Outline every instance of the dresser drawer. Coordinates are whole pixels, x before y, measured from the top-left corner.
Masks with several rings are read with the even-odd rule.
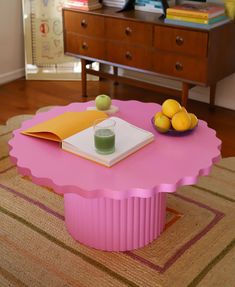
[[[77,55],[85,56],[98,59],[103,59],[105,56],[105,43],[103,40],[95,39],[87,37],[73,33],[70,33],[66,32],[64,36],[65,38],[65,53],[71,53]]]
[[[151,49],[149,49],[137,46],[125,44],[114,43],[108,40],[107,45],[107,60],[111,62],[123,65],[128,66],[134,67],[146,70],[149,70],[151,66]]]
[[[154,57],[153,64],[155,72],[171,76],[189,80],[194,82],[203,83],[207,83],[207,59],[202,59],[185,56],[178,54],[170,53],[157,51],[159,52],[154,53]]]
[[[90,15],[80,12],[82,13],[71,11],[66,11],[65,9],[64,14],[64,19],[63,17],[65,31],[72,32],[85,35],[87,36],[100,37],[104,37],[104,17],[100,16]]]
[[[142,23],[138,23],[134,21],[120,20],[118,20],[114,18],[106,18],[105,21],[105,28],[106,38],[111,40],[124,41],[130,43],[140,44],[143,45],[148,46],[152,46],[153,25],[149,24]]]
[[[174,28],[169,27],[155,26],[154,29],[154,47],[166,51],[170,51],[183,53],[187,55],[206,57],[208,48],[208,36],[207,32],[194,31]]]

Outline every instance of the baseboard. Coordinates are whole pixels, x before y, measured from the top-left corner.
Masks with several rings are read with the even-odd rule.
[[[25,76],[25,69],[23,68],[19,69],[6,73],[2,74],[0,74],[0,85],[6,83],[7,83],[22,77]]]

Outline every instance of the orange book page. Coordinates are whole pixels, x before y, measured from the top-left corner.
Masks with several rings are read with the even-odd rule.
[[[66,112],[58,116],[44,122],[38,124],[28,129],[21,132],[22,134],[31,136],[50,140],[60,142],[64,139],[85,129],[93,125],[94,121],[101,118],[106,118],[108,117],[106,113],[101,111],[91,110],[92,111],[74,112]]]

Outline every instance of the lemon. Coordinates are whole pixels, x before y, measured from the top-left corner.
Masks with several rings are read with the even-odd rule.
[[[191,124],[189,129],[192,129],[197,126],[198,122],[198,119],[195,114],[191,113],[188,113],[189,117],[190,115],[191,120]]]
[[[163,115],[162,111],[160,111],[156,113],[154,117],[154,120],[156,120],[156,118]]]
[[[184,106],[183,108],[182,106],[181,111],[187,112],[186,108]]]
[[[171,99],[167,99],[167,100],[163,102],[162,106],[162,110],[163,114],[170,118],[172,118],[175,114],[181,110],[181,105],[175,100]]]
[[[164,133],[168,132],[169,128],[170,130],[171,124],[170,119],[162,113],[160,112],[156,114],[154,119],[154,123],[156,127],[156,128],[159,132]]]
[[[176,113],[173,117],[171,122],[174,129],[178,131],[184,131],[188,130],[191,126],[191,118],[188,113],[184,111],[179,111],[181,112]]]

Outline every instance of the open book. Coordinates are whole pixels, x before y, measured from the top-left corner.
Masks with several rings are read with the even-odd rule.
[[[142,147],[154,140],[154,135],[150,132],[142,129],[120,118],[116,117],[111,117],[109,118],[115,120],[116,124],[115,129],[115,150],[113,153],[105,155],[96,152],[94,146],[94,134],[93,127],[88,128],[62,141],[62,149],[68,151],[99,163],[109,167],[113,165],[138,150]]]
[[[118,117],[110,117],[116,122],[115,131],[115,151],[111,154],[104,155],[96,152],[94,145],[94,135],[93,124],[96,119],[104,118],[104,122],[108,115],[101,111],[85,111],[83,112],[66,112],[56,117],[36,125],[26,130],[22,131],[22,134],[45,139],[61,142],[62,149],[87,159],[91,160],[109,167],[123,159],[154,140],[154,135],[150,132],[142,129]]]
[[[79,132],[93,125],[94,121],[98,119],[104,118],[104,119],[108,117],[106,113],[101,111],[93,110],[94,111],[71,112],[65,112],[51,119],[45,121],[23,131],[20,133],[27,135],[44,139],[60,142],[66,138]]]

